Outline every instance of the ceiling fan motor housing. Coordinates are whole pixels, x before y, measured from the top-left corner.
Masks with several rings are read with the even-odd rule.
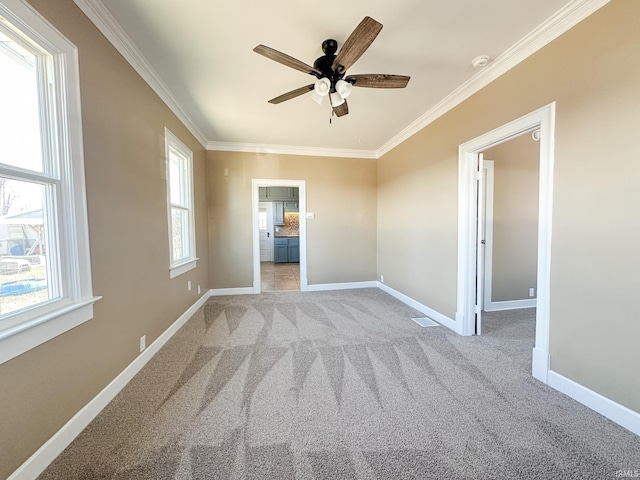
[[[324,55],[316,59],[313,66],[322,73],[321,75],[316,73],[313,74],[318,78],[328,78],[331,82],[331,92],[336,92],[336,83],[340,80],[342,80],[346,72],[340,69],[333,70],[332,67],[334,61],[336,57],[335,53],[338,45],[337,41],[333,39],[328,39],[323,42],[322,47]]]

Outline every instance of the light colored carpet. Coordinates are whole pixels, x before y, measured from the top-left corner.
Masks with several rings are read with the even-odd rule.
[[[530,377],[535,322],[533,309],[485,315],[483,337],[460,337],[444,327],[422,328],[411,320],[422,315],[376,288],[333,292],[289,292],[214,298],[192,318],[40,477],[44,479],[479,479],[615,478],[616,471],[640,469],[640,438]]]

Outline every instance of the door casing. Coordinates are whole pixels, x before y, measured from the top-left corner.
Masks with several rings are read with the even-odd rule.
[[[469,141],[459,146],[458,226],[458,258],[456,323],[458,333],[465,335],[473,335],[475,330],[476,298],[477,249],[478,243],[476,223],[478,216],[478,156],[481,152],[517,136],[536,129],[540,129],[540,167],[538,236],[538,264],[536,326],[535,345],[533,351],[532,373],[534,377],[547,384],[549,366],[550,267],[553,178],[555,118],[555,101],[543,107]]]

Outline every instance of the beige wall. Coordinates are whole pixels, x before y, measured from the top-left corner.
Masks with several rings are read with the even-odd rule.
[[[208,286],[208,253],[206,203],[206,170],[204,149],[70,0],[34,0],[30,3],[78,47],[79,52],[88,208],[94,293],[104,298],[95,304],[94,319],[0,366],[0,478],[4,478],[20,465],[139,355],[139,338],[146,333],[148,346],[198,299],[197,291],[187,292],[187,279],[206,290]],[[164,157],[164,129],[165,125],[194,151],[196,218],[198,268],[173,280],[169,280],[168,263],[169,256]]]
[[[375,280],[376,272],[376,164],[375,160],[250,153],[220,152],[209,151],[207,155],[208,162],[210,261],[210,281],[212,288],[251,287],[253,283],[251,179],[305,180],[307,211],[315,213],[315,219],[307,220],[307,261],[308,281],[309,285],[331,283],[368,281]],[[228,168],[228,176],[223,175]]]
[[[484,152],[484,160],[494,160],[493,205],[493,238],[491,270],[492,274],[491,283],[492,302],[529,299],[529,288],[536,288],[537,274],[537,253],[539,181],[539,144],[527,133],[503,143]]]
[[[95,319],[0,366],[0,478],[11,473],[137,356],[139,336],[146,334],[149,344],[196,300],[197,294],[185,291],[188,278],[207,289],[251,286],[251,178],[307,180],[307,209],[316,213],[316,219],[308,221],[309,284],[371,280],[382,273],[388,285],[454,319],[456,305],[457,231],[457,151],[458,145],[550,102],[557,101],[551,280],[551,367],[555,371],[619,403],[640,412],[640,383],[638,379],[640,324],[639,279],[640,216],[636,212],[640,199],[640,165],[630,144],[640,123],[640,35],[636,26],[640,13],[638,0],[616,0],[390,152],[377,162],[368,160],[209,152],[206,159],[202,148],[70,0],[30,0],[33,5],[79,47],[94,291],[105,298],[96,304]],[[195,153],[198,269],[169,281],[162,128],[167,126]],[[210,238],[207,242],[207,209]]]
[[[640,381],[636,370],[640,362],[640,321],[639,283],[640,259],[637,247],[640,242],[640,217],[636,212],[640,199],[640,163],[631,142],[635,139],[640,121],[640,32],[637,27],[640,5],[636,0],[615,0],[380,159],[378,179],[378,274],[384,274],[386,284],[454,319],[456,306],[457,232],[457,147],[465,142],[551,102],[557,101],[551,267],[550,353],[552,370],[636,411],[640,411]]]

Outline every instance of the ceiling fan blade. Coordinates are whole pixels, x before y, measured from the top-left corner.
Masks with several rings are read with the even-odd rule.
[[[381,30],[383,25],[370,17],[366,16],[347,39],[338,53],[332,65],[332,70],[342,73],[355,63],[368,48],[375,39]]]
[[[304,94],[314,89],[314,83],[309,85],[305,86],[286,93],[272,99],[268,102],[274,104],[278,104],[283,102],[294,98]]]
[[[307,64],[288,55],[273,49],[264,45],[258,45],[252,50],[255,52],[277,62],[289,67],[300,71],[304,73],[315,75],[315,74],[322,75],[322,72]]]
[[[347,103],[345,100],[345,102],[338,106],[332,107],[334,112],[335,112],[336,116],[340,117],[348,114],[349,112]]]
[[[345,80],[351,83],[356,87],[377,88],[405,88],[410,80],[409,76],[382,74],[362,74],[360,75],[351,75],[346,77]]]

